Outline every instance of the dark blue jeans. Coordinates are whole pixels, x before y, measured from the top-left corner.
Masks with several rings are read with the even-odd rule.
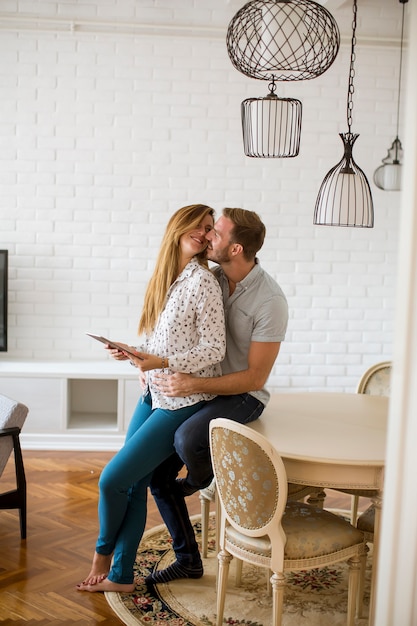
[[[150,488],[162,517],[172,537],[174,550],[179,563],[190,566],[200,561],[200,554],[184,497],[176,482],[178,473],[185,463],[187,470],[187,482],[198,490],[207,487],[213,478],[209,447],[209,423],[213,418],[224,417],[245,424],[257,419],[264,409],[264,405],[248,393],[236,395],[219,396],[208,402],[199,410],[190,417],[176,430],[174,444],[176,452],[155,469],[150,484]]]

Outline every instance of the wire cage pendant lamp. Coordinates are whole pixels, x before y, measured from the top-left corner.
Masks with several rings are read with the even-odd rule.
[[[380,189],[387,191],[401,191],[402,166],[403,151],[399,135],[400,95],[401,91],[402,64],[403,52],[404,24],[405,5],[409,0],[398,0],[402,6],[402,19],[401,34],[400,55],[397,104],[396,136],[391,146],[388,151],[387,156],[382,161],[383,164],[376,169],[373,177],[375,185]]]
[[[347,101],[347,118],[348,132],[339,134],[343,142],[344,152],[342,159],[326,175],[321,185],[316,202],[315,207],[313,223],[317,225],[343,226],[372,228],[374,224],[374,213],[372,195],[369,183],[364,173],[354,160],[352,153],[353,146],[359,135],[351,132],[352,122],[354,83],[353,85],[354,70],[357,16],[357,0],[353,0],[353,14],[351,51]]]
[[[299,100],[290,98],[280,98],[275,94],[276,86],[273,79],[269,86],[269,94],[263,98],[250,98],[243,101],[241,105],[242,130],[245,155],[249,156],[266,158],[275,157],[289,157],[296,156],[299,152],[301,130],[302,104]]]
[[[229,57],[235,69],[252,78],[269,81],[269,93],[263,98],[248,98],[242,102],[241,108],[244,151],[247,156],[268,158],[275,157],[294,157],[299,153],[302,113],[301,101],[291,98],[279,98],[276,93],[276,81],[296,81],[315,78],[325,72],[334,61],[340,46],[340,33],[336,22],[327,9],[312,0],[252,0],[244,5],[232,19],[228,27],[226,40]]]

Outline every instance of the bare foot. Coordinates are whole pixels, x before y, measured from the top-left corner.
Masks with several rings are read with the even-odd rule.
[[[109,592],[130,593],[134,591],[135,587],[135,583],[129,584],[121,584],[110,581],[107,577],[99,582],[97,582],[94,584],[81,584],[76,586],[79,591],[98,592]]]
[[[107,576],[110,570],[112,555],[102,555],[95,552],[93,559],[92,567],[90,573],[77,587],[88,585],[95,585],[100,582],[104,580]]]

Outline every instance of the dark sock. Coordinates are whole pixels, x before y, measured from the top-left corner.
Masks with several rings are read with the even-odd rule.
[[[183,566],[176,561],[168,567],[162,570],[156,571],[146,577],[145,582],[153,584],[162,583],[166,583],[173,580],[185,578],[193,578],[195,579],[203,577],[203,566],[201,562],[191,566]]]
[[[199,487],[195,487],[188,483],[186,478],[177,478],[176,481],[175,481],[183,496],[186,497],[192,495],[198,491],[199,491]]]

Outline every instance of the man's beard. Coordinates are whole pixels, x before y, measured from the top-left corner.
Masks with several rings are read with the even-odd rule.
[[[206,258],[210,261],[214,262],[220,265],[229,263],[231,259],[228,252],[228,248],[224,248],[221,250],[214,251],[213,249],[208,249],[207,247],[206,252]]]

